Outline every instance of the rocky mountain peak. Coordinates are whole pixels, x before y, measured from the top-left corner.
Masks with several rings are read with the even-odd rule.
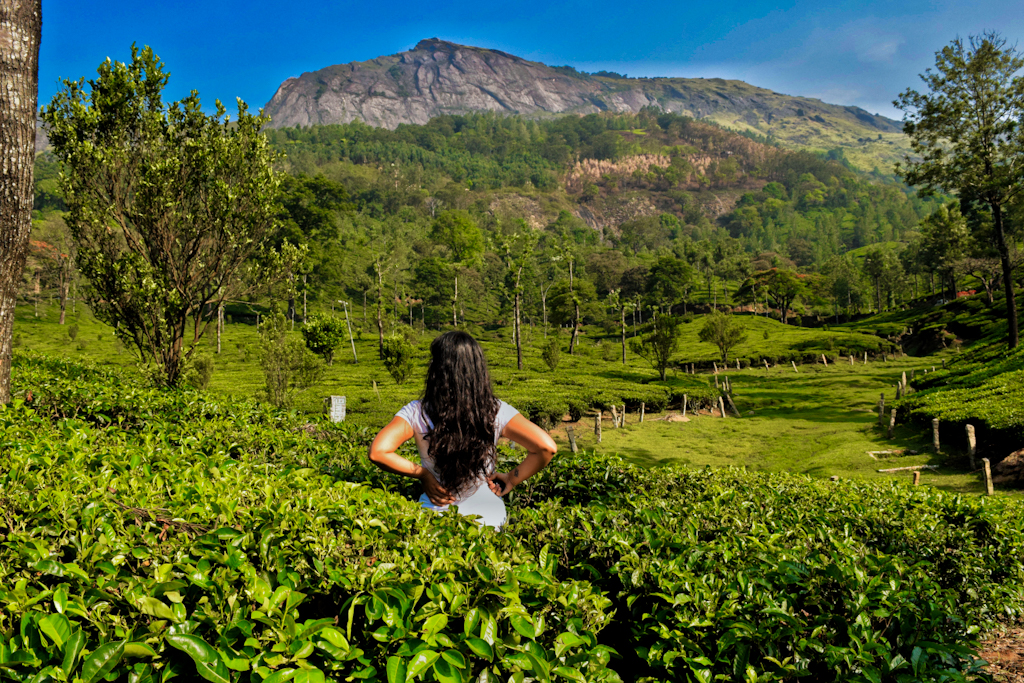
[[[489,111],[533,117],[603,112],[636,112],[647,106],[703,119],[708,119],[731,128],[774,136],[788,146],[825,148],[875,145],[883,134],[898,134],[878,144],[899,146],[900,123],[851,106],[832,105],[813,98],[788,96],[739,81],[714,78],[619,78],[581,73],[570,67],[552,67],[492,49],[460,45],[436,37],[420,40],[412,50],[360,62],[332,66],[285,80],[265,108],[273,128],[363,121],[370,125],[393,129],[402,123],[422,124],[439,115]]]

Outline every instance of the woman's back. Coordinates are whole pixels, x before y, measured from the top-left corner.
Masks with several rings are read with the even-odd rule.
[[[496,463],[492,462],[489,468],[463,491],[456,496],[453,504],[457,505],[461,514],[479,516],[484,524],[500,528],[506,518],[505,506],[502,499],[491,490],[487,484],[487,476],[494,472]],[[426,469],[436,478],[438,474],[429,447],[429,435],[434,425],[423,408],[421,400],[414,400],[404,406],[396,415],[408,422],[412,429],[422,465]],[[496,444],[508,423],[519,414],[517,410],[501,400],[495,420],[494,443]],[[418,501],[425,506],[436,511],[445,511],[449,505],[434,505],[425,492]]]

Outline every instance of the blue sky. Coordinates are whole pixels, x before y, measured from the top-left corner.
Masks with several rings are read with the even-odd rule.
[[[511,0],[429,3],[408,1],[271,3],[263,0],[218,0],[138,3],[119,0],[44,0],[40,77],[40,105],[49,101],[62,78],[91,77],[103,59],[127,60],[132,42],[153,47],[172,73],[166,96],[176,100],[194,88],[211,107],[216,97],[232,107],[237,96],[256,108],[266,104],[284,79],[334,64],[369,59],[411,48],[422,38],[438,37],[460,43],[494,48],[553,65],[569,64],[586,71],[608,69],[633,75],[735,78],[784,93],[816,97],[837,104],[854,104],[897,119],[902,115],[890,105],[898,91],[921,84],[917,75],[934,63],[934,52],[954,38],[993,29],[1024,48],[1024,14],[1020,0],[940,1],[905,0],[752,2],[615,2],[588,0],[548,3]]]

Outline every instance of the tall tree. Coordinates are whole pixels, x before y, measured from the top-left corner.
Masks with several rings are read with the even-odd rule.
[[[38,73],[38,60],[42,16],[40,0],[1,0],[0,5],[0,148],[4,161],[0,169],[0,404],[10,402],[10,376],[12,349],[12,334],[17,291],[25,261],[31,228],[31,216],[34,194],[33,181]]]
[[[460,271],[475,266],[481,257],[484,246],[482,233],[469,214],[461,210],[440,212],[433,223],[430,234],[430,238],[447,249],[450,259],[454,285],[452,302],[453,328],[458,326],[457,310],[458,296],[458,286]]]
[[[626,323],[625,316],[626,310],[630,310],[635,306],[633,302],[623,295],[621,289],[615,289],[610,292],[607,298],[607,307],[618,310],[620,317],[621,345],[622,351],[622,364],[626,365],[626,350],[627,346],[626,337]]]
[[[67,81],[42,113],[56,157],[65,165],[59,180],[69,209],[65,219],[76,242],[79,271],[90,280],[89,296],[95,316],[116,328],[118,336],[143,359],[158,364],[164,385],[178,385],[185,364],[224,301],[259,292],[291,271],[301,252],[293,247],[279,250],[272,248],[278,175],[272,168],[273,156],[261,131],[268,119],[250,114],[244,102],[238,101],[238,120],[230,121],[224,106],[217,100],[215,116],[204,114],[197,92],[167,106],[160,96],[169,76],[152,49],[132,46],[131,63],[104,61],[95,80]]]
[[[963,266],[962,261],[965,257],[970,241],[966,222],[963,218],[956,201],[941,206],[921,223],[921,257],[931,264],[932,268],[938,270],[950,289],[948,299],[955,299],[957,295],[957,273]]]
[[[1024,67],[1024,55],[997,33],[989,32],[965,40],[958,38],[937,52],[935,68],[920,75],[930,92],[923,94],[908,88],[893,103],[904,111],[904,131],[910,138],[913,157],[907,155],[897,169],[909,184],[956,193],[963,199],[983,203],[990,213],[1002,270],[1006,298],[1009,348],[1017,347],[1019,340],[1009,236],[1004,216],[1007,205],[1024,191],[1024,78],[1019,74]]]
[[[523,274],[532,259],[538,240],[537,235],[532,231],[524,220],[519,219],[514,221],[512,229],[500,232],[495,237],[500,255],[505,265],[505,289],[512,293],[513,311],[514,339],[517,351],[517,368],[522,371],[523,365],[521,330],[521,309],[523,290]]]
[[[805,293],[806,289],[800,277],[792,271],[774,268],[756,273],[745,281],[736,294],[736,300],[741,303],[755,303],[758,295],[763,293],[772,303],[780,309],[781,320],[783,324],[787,324],[789,309],[795,301]]]
[[[652,266],[646,278],[647,294],[652,305],[656,305],[660,311],[663,307],[667,306],[667,311],[671,313],[673,305],[684,298],[692,278],[692,271],[689,265],[684,261],[671,256],[662,256]]]

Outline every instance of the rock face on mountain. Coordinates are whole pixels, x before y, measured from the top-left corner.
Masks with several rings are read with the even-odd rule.
[[[741,82],[716,79],[656,78],[614,78],[580,73],[570,67],[551,67],[495,50],[464,46],[436,39],[423,40],[412,50],[367,61],[329,67],[284,81],[264,110],[272,117],[271,127],[285,127],[349,122],[358,119],[375,126],[393,128],[402,123],[422,124],[439,115],[491,111],[535,117],[564,113],[635,112],[648,105],[737,127],[773,134],[778,122],[786,119],[824,127],[852,128],[855,135],[875,137],[879,133],[900,133],[900,123],[856,108],[827,104],[816,99],[787,96]]]

